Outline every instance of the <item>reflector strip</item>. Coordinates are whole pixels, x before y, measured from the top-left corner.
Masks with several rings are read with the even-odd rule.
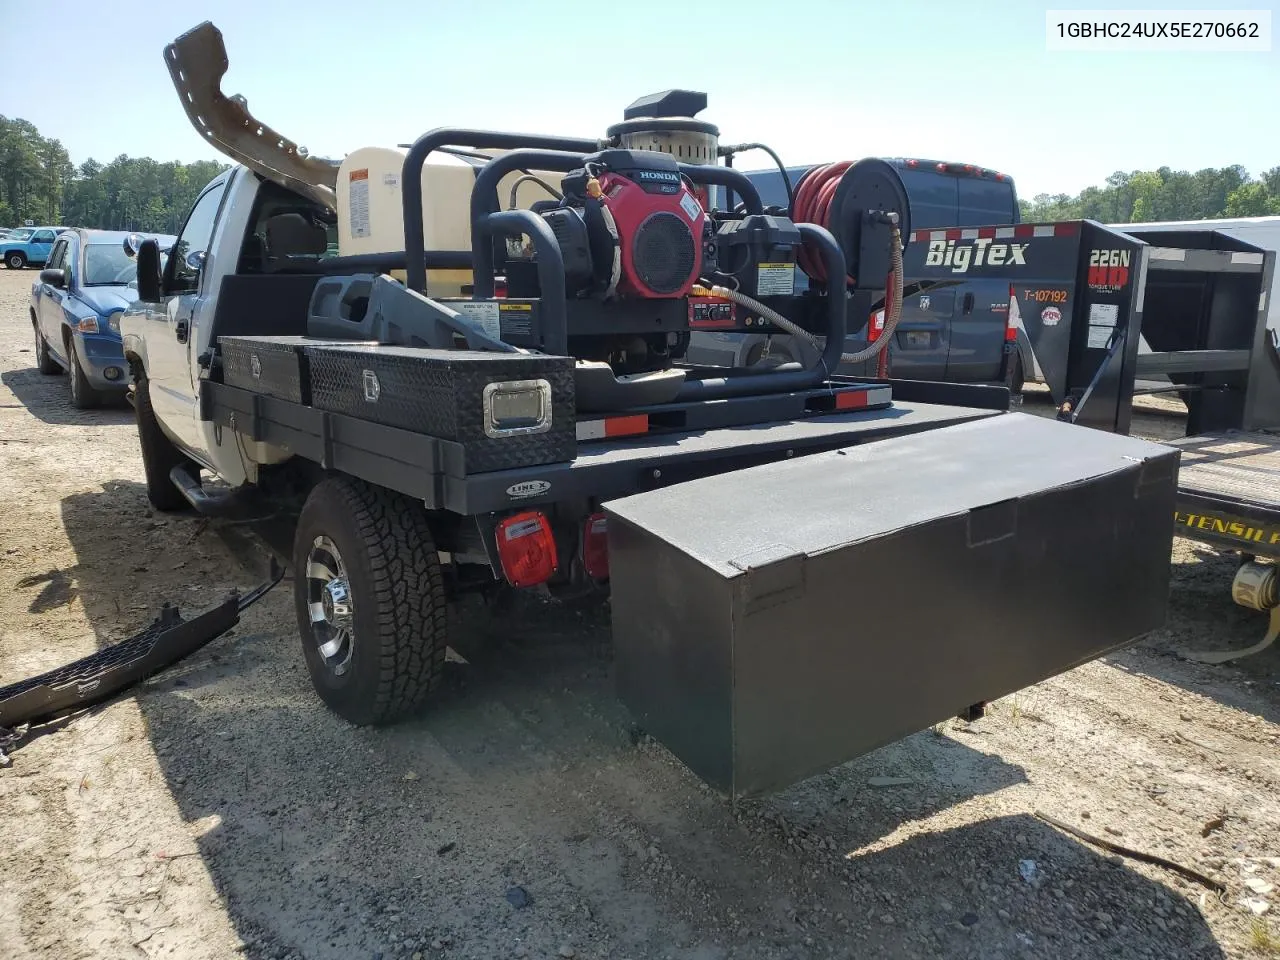
[[[938,230],[917,230],[912,233],[911,239],[916,242],[965,241],[980,239],[1001,239],[1073,236],[1079,233],[1079,225],[1076,221],[1050,224],[1021,224],[1012,226],[971,228]]]
[[[836,394],[835,401],[835,408],[838,410],[844,410],[864,408],[868,405],[868,392],[863,390],[856,390],[854,391],[846,391]]]
[[[642,434],[648,432],[649,422],[647,415],[629,415],[586,421],[579,421],[576,425],[576,435],[578,440],[594,440]]]

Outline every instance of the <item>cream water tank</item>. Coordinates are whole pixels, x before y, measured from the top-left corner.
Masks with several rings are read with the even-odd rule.
[[[364,147],[349,153],[340,165],[337,182],[339,252],[341,256],[395,252],[405,249],[401,184],[406,148]],[[470,202],[472,187],[483,160],[471,160],[444,153],[435,153],[424,163],[421,176],[425,249],[440,251],[471,251]],[[463,286],[471,282],[471,271],[433,270],[428,272],[428,293],[438,296],[461,296]],[[536,200],[555,199],[542,185],[527,177],[516,187],[515,206],[528,209]],[[524,174],[518,170],[503,178],[498,189],[500,203],[505,207],[511,206],[511,191]],[[552,188],[558,188],[562,173],[529,171]],[[492,157],[503,151],[484,151]],[[393,272],[403,281],[403,271]]]

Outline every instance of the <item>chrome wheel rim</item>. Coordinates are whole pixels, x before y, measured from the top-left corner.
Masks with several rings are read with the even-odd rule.
[[[343,676],[349,671],[354,649],[354,608],[346,568],[340,553],[332,540],[325,536],[317,536],[308,553],[305,573],[307,588],[308,610],[312,640],[324,665],[334,676]]]

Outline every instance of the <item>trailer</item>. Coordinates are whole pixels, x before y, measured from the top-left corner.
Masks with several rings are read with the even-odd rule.
[[[1212,223],[1168,229],[1114,228],[1088,220],[918,232],[908,257],[908,275],[923,277],[922,289],[940,289],[967,278],[1008,279],[1008,340],[1018,331],[1027,334],[1039,378],[1047,384],[1060,420],[1116,433],[1130,432],[1134,396],[1174,393],[1187,405],[1186,437],[1166,442],[1182,453],[1174,521],[1178,534],[1241,555],[1231,594],[1242,605],[1271,614],[1262,643],[1230,654],[1193,654],[1198,659],[1220,662],[1264,650],[1280,632],[1276,564],[1280,557],[1280,339],[1274,320],[1275,251],[1243,240],[1238,231],[1213,229]]]

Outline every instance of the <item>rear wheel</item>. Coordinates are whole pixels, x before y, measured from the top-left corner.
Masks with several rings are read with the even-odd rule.
[[[162,431],[152,409],[147,378],[141,373],[136,379],[134,403],[140,445],[149,500],[157,510],[168,512],[181,510],[190,504],[173,483],[170,474],[176,465],[195,472],[197,466],[178,449]]]
[[[25,255],[20,252],[15,251],[8,254],[5,261],[8,268],[17,270],[24,268],[27,262]]]
[[[50,353],[45,339],[38,326],[33,319],[33,327],[35,343],[35,353],[36,365],[39,372],[46,375],[51,375],[59,373],[61,369]]]
[[[354,725],[388,724],[416,712],[440,682],[447,649],[448,604],[434,540],[421,503],[353,479],[334,476],[314,487],[299,517],[294,545],[295,604],[306,664],[317,693],[330,709]]]
[[[100,393],[90,385],[79,360],[74,338],[67,337],[66,351],[68,359],[68,376],[70,399],[73,407],[77,409],[91,409],[99,406],[102,398]]]

